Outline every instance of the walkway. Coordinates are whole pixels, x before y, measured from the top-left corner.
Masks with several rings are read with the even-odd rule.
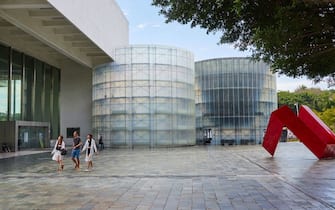
[[[65,170],[60,173],[56,172],[56,163],[52,161],[49,153],[43,153],[0,159],[0,209],[80,209],[84,210],[97,209],[170,209],[222,209],[226,210],[233,209],[249,210],[272,209],[335,209],[335,160],[319,160],[300,143],[280,143],[273,159],[260,145],[254,146],[198,146],[190,147],[148,150],[141,149],[129,150],[105,150],[95,157],[93,171],[89,172],[84,171],[85,166],[83,154],[81,158],[83,164],[81,171],[75,171],[68,155],[65,161]]]

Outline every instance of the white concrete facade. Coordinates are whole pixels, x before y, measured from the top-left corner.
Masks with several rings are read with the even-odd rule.
[[[64,61],[61,66],[62,72],[61,70],[60,112],[60,117],[61,133],[67,141],[65,142],[71,142],[71,139],[66,139],[66,129],[69,128],[80,127],[80,135],[85,138],[88,133],[91,133],[92,99],[92,73],[90,68],[81,66],[76,63],[72,61]]]
[[[60,12],[101,49],[111,57],[113,56],[113,49],[118,47],[127,46],[129,43],[128,33],[129,35],[128,21],[119,7],[114,0],[101,0],[97,1],[87,0],[47,0]]]
[[[92,100],[92,71],[95,66],[108,62],[113,61],[113,57],[114,48],[122,46],[127,46],[129,43],[129,37],[128,22],[122,11],[114,0],[101,0],[97,1],[87,0],[2,0],[0,3],[0,43],[7,45],[18,51],[34,57],[54,66],[61,69],[60,114],[60,131],[66,138],[66,128],[71,127],[80,127],[82,136],[86,138],[86,134],[91,132]]]
[[[129,44],[128,26],[128,22],[121,10],[114,0],[99,0],[99,2],[88,0],[49,0],[49,2],[102,50],[112,58],[114,52],[114,48]],[[76,127],[80,127],[81,134],[82,138],[86,138],[86,134],[91,133],[92,101],[92,69],[85,67],[76,65],[76,63],[70,61],[66,61],[61,64],[61,92],[60,96],[61,122],[61,132],[65,137],[66,128]],[[68,143],[71,140],[66,139]]]

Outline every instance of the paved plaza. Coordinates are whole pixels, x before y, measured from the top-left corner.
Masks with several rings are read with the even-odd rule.
[[[239,209],[243,210],[250,209],[254,210],[263,209],[335,209],[335,159],[323,160],[318,160],[302,143],[280,143],[273,158],[260,145],[252,146],[201,146],[174,148],[119,150],[105,150],[95,157],[93,171],[88,172],[84,171],[85,167],[84,156],[81,156],[81,170],[76,172],[68,154],[65,159],[65,168],[63,172],[57,172],[56,163],[51,160],[51,156],[49,152],[11,157],[6,157],[4,153],[0,153],[0,209],[80,209],[84,210],[97,209],[190,209]]]

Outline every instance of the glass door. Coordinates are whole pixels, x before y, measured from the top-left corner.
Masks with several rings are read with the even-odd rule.
[[[19,130],[18,137],[19,135],[18,144],[18,148],[19,150],[24,149],[29,149],[36,148],[34,149],[49,147],[48,142],[48,127],[30,126],[19,126]]]

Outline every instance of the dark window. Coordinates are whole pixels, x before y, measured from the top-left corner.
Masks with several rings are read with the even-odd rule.
[[[72,138],[73,137],[73,133],[74,131],[78,131],[78,132],[80,136],[80,127],[75,127],[73,128],[67,128],[67,138]]]

